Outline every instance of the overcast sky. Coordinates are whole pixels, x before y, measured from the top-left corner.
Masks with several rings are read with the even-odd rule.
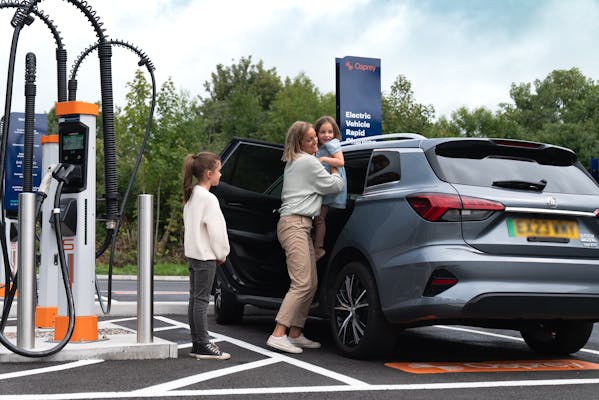
[[[434,105],[436,116],[448,115],[462,105],[472,109],[483,105],[495,111],[499,103],[508,102],[510,85],[545,78],[551,70],[578,67],[584,75],[599,81],[599,0],[416,0],[412,1],[360,0],[238,0],[87,0],[104,24],[108,38],[127,40],[146,52],[155,65],[159,86],[170,77],[179,89],[188,91],[192,96],[204,95],[203,85],[218,64],[231,65],[243,57],[252,56],[254,63],[261,59],[267,68],[275,68],[281,77],[294,77],[301,72],[305,72],[322,92],[333,92],[335,88],[334,57],[354,56],[381,58],[382,91],[388,93],[392,82],[401,74],[411,80],[416,102]],[[18,50],[12,111],[24,111],[24,55],[31,50],[37,55],[38,74],[36,112],[45,112],[51,108],[56,98],[55,42],[43,22],[38,20],[22,30]],[[43,0],[38,7],[51,17],[61,32],[69,57],[68,70],[82,50],[96,41],[95,33],[83,14],[65,0]],[[127,82],[132,80],[138,57],[123,49],[114,49],[113,54],[113,79],[116,106],[123,106]],[[14,9],[2,8],[0,12],[0,107],[4,114],[8,57],[13,30],[9,23]],[[80,68],[78,100],[93,102],[100,100],[99,78],[97,53],[92,53]]]

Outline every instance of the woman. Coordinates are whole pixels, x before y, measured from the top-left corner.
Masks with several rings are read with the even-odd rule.
[[[275,328],[267,341],[267,345],[276,349],[291,353],[301,353],[303,348],[319,348],[321,344],[305,337],[302,332],[317,286],[317,274],[314,248],[310,233],[313,218],[319,214],[323,195],[337,193],[342,190],[344,183],[336,168],[331,166],[331,173],[327,172],[321,163],[314,156],[318,149],[317,133],[309,122],[297,121],[288,130],[282,159],[286,162],[282,192],[282,205],[279,211],[280,217],[277,227],[277,236],[286,255],[287,268],[291,283],[277,315]]]

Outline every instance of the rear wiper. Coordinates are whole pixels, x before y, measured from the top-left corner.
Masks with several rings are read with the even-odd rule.
[[[515,189],[537,191],[543,191],[547,184],[547,180],[542,179],[538,182],[532,182],[515,180],[495,181],[491,185],[498,187]]]

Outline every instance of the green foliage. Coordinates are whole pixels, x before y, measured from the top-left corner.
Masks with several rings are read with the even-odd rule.
[[[400,132],[425,133],[430,132],[432,128],[435,111],[433,106],[420,104],[415,101],[413,92],[410,81],[404,75],[399,75],[393,83],[391,87],[391,91],[389,95],[383,95],[381,101],[382,116],[383,120],[382,127],[383,132],[388,133]]]

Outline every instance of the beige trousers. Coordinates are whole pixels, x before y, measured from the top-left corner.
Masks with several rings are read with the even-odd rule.
[[[308,315],[309,309],[317,289],[317,273],[314,249],[311,237],[312,218],[297,215],[281,216],[277,226],[277,235],[280,243],[286,254],[287,269],[290,279],[290,286],[276,317],[277,322],[287,327],[293,326],[303,328]]]

